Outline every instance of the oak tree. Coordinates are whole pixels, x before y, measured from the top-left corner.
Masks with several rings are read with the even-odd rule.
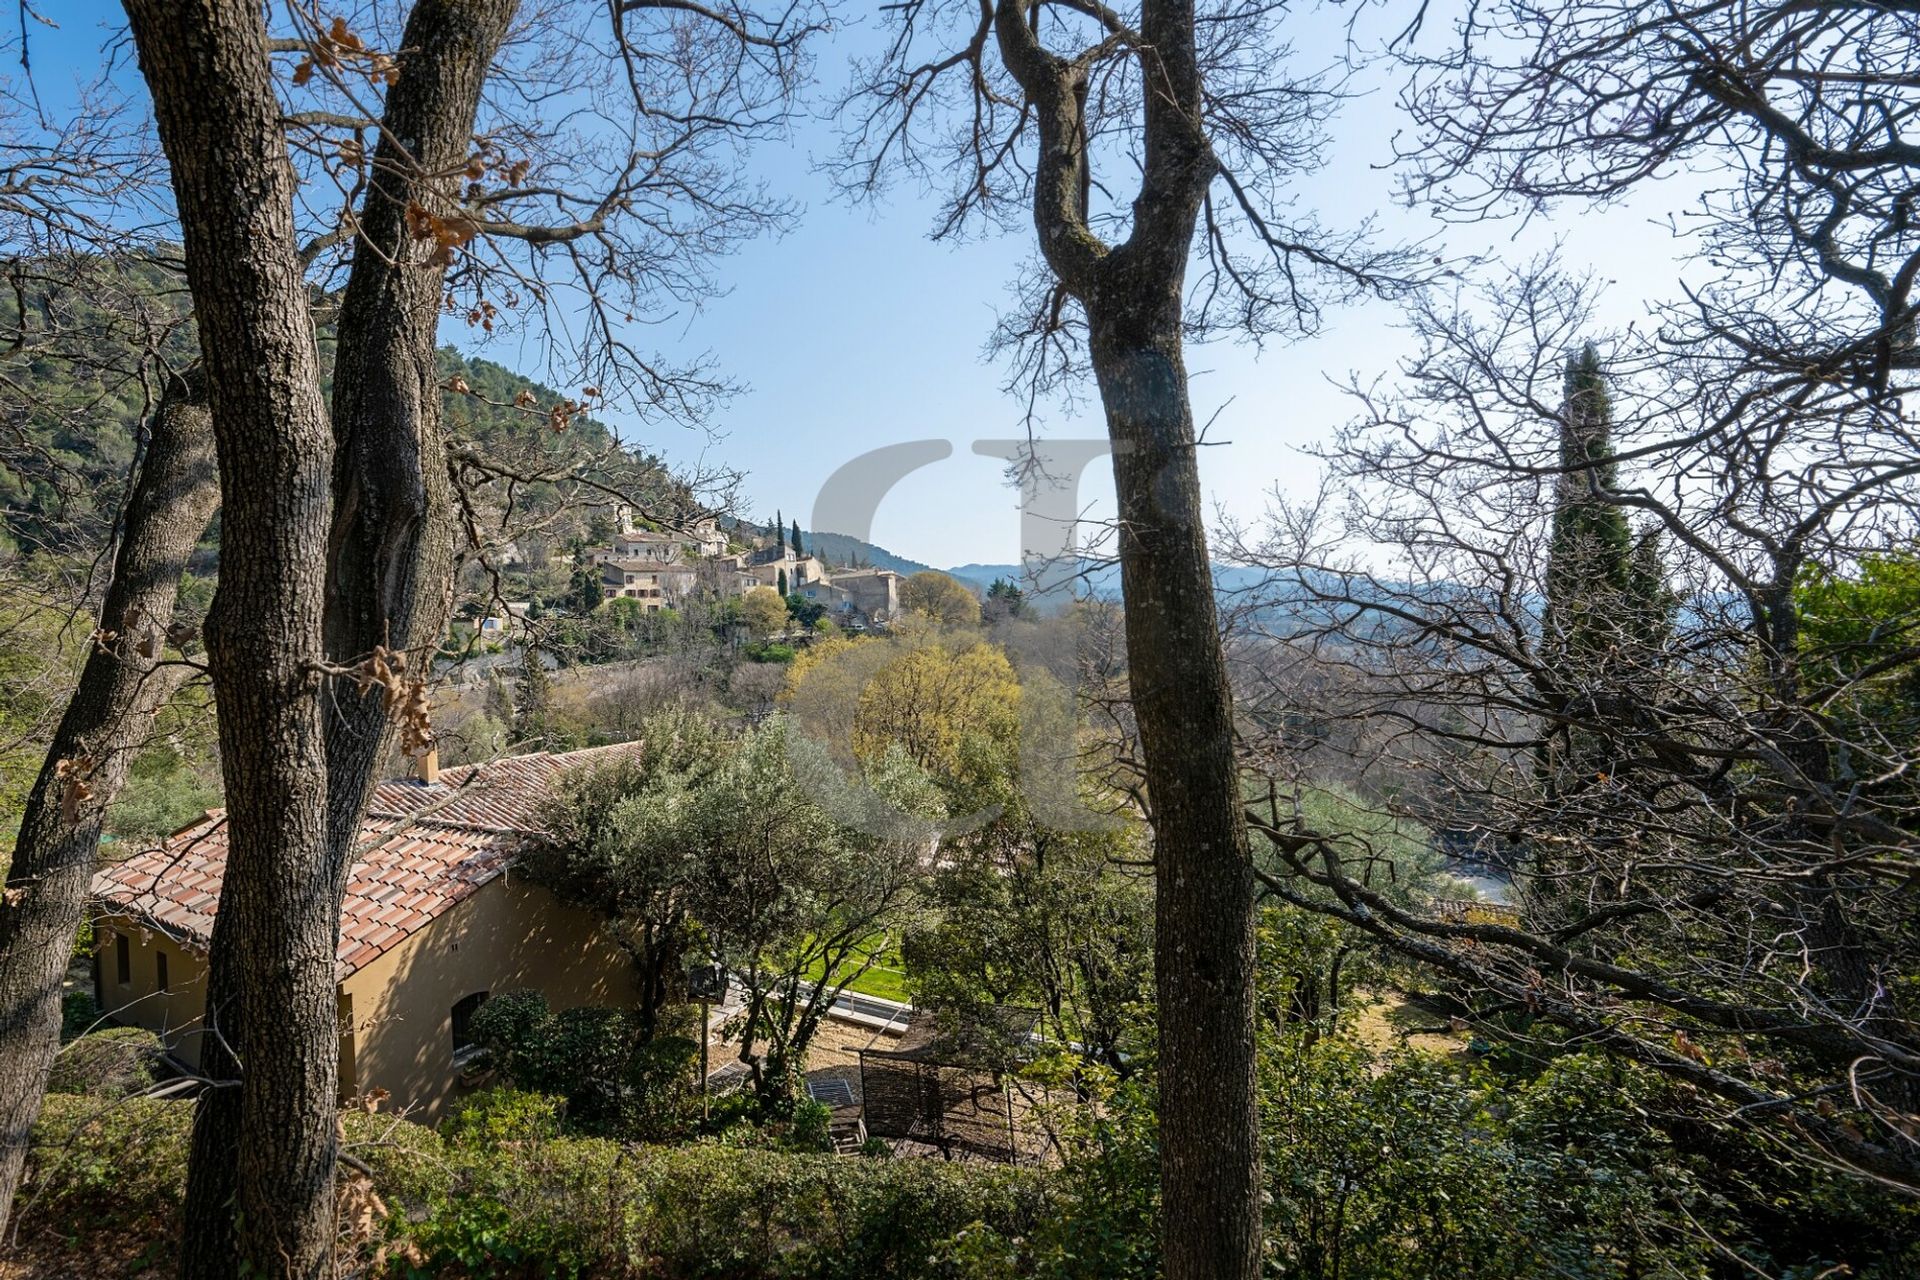
[[[1324,296],[1391,290],[1408,264],[1402,255],[1369,253],[1360,234],[1328,232],[1288,205],[1291,179],[1315,162],[1320,128],[1337,95],[1335,84],[1288,66],[1285,7],[1150,0],[1115,7],[1097,0],[912,0],[888,9],[889,42],[882,55],[861,68],[841,110],[849,135],[838,173],[852,191],[875,194],[895,169],[950,183],[936,235],[1030,217],[1039,257],[999,335],[1016,353],[1016,378],[1035,394],[1067,376],[1091,373],[1112,443],[1128,658],[1155,835],[1164,1264],[1173,1280],[1255,1276],[1261,1251],[1253,1017],[1253,877],[1238,799],[1231,704],[1207,549],[1185,343],[1193,335],[1294,333],[1315,328]]]
[[[693,414],[726,386],[704,365],[645,359],[622,338],[623,317],[701,293],[710,254],[782,218],[783,208],[743,178],[737,148],[780,129],[814,12],[789,8],[771,16],[641,0],[540,9],[509,43],[515,0],[427,0],[324,23],[297,9],[272,33],[260,7],[235,0],[128,1],[133,34],[169,166],[202,350],[224,498],[222,579],[208,628],[208,657],[218,704],[231,853],[209,961],[207,1089],[198,1104],[188,1190],[185,1260],[189,1275],[321,1274],[331,1245],[337,1031],[333,957],[341,896],[366,800],[395,743],[425,751],[432,733],[421,678],[447,619],[457,530],[434,354],[438,324],[449,310],[485,332],[512,316],[535,322],[583,306],[585,337],[552,358],[581,383],[579,398],[526,407],[530,427],[564,431],[588,402],[617,396],[649,413]],[[311,286],[339,268],[332,409],[323,400]],[[557,84],[567,86],[566,108],[547,113]],[[602,146],[609,129],[630,145]]]

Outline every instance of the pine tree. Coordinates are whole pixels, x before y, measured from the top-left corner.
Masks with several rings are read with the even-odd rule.
[[[790,539],[793,555],[797,558],[804,556],[804,552],[801,532],[796,518],[792,523]]]
[[[983,608],[983,619],[988,622],[1025,616],[1027,605],[1023,589],[1014,583],[1003,578],[996,578],[988,588]]]
[[[512,734],[515,741],[533,750],[542,750],[548,745],[551,734],[551,683],[543,662],[540,647],[531,644],[525,647],[520,675],[515,688]]]

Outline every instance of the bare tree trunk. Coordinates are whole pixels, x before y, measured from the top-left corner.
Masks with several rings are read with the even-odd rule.
[[[435,357],[445,269],[428,261],[435,244],[410,235],[408,206],[449,214],[453,206],[452,185],[470,152],[481,90],[518,0],[418,0],[405,31],[400,79],[389,94],[374,162],[374,179],[359,216],[360,237],[341,308],[334,379],[334,514],[330,543],[325,641],[334,662],[351,664],[379,645],[405,652],[417,671],[430,663],[450,614],[455,529]],[[329,827],[335,901],[339,900],[364,808],[393,743],[395,727],[378,690],[342,687],[333,701],[328,725]]]
[[[1237,784],[1231,699],[1207,551],[1188,386],[1179,337],[1178,285],[1160,306],[1138,309],[1090,305],[1090,348],[1114,449],[1130,692],[1141,739],[1155,835],[1155,960],[1159,1049],[1159,1114],[1165,1275],[1182,1280],[1257,1276],[1262,1240],[1254,1045],[1254,882]]]
[[[436,362],[443,268],[425,260],[434,247],[409,232],[408,207],[451,213],[450,177],[464,169],[482,84],[515,7],[515,0],[420,0],[409,17],[399,80],[388,96],[371,188],[359,216],[359,241],[341,306],[334,372],[332,515],[329,537],[323,644],[332,663],[350,666],[379,646],[407,652],[417,671],[429,664],[450,610],[453,531]],[[326,858],[316,869],[306,910],[337,941],[340,905],[364,808],[393,745],[394,725],[378,686],[363,691],[343,680],[330,687],[325,714]],[[204,1104],[208,1148],[197,1153],[194,1188],[200,1204],[223,1204],[236,1199],[239,1149],[264,1139],[241,1121],[237,1098],[214,1094]],[[237,1275],[237,1254],[224,1243],[225,1221],[188,1205],[186,1274],[209,1279]],[[308,1024],[304,1056],[337,1054],[337,1026]],[[253,1016],[244,990],[220,990],[227,1023]],[[313,1103],[331,1105],[337,1084],[331,1075]],[[213,1154],[216,1141],[229,1143],[228,1159]]]
[[[126,0],[133,33],[172,174],[205,367],[223,496],[222,576],[206,629],[227,801],[229,856],[212,942],[204,1067],[215,1079],[195,1118],[187,1201],[184,1273],[321,1276],[329,1266],[336,1150],[336,914],[327,898],[326,778],[321,700],[321,631],[332,446],[292,209],[295,181],[285,144],[261,8],[249,0]]]
[[[157,710],[179,684],[180,667],[158,668],[161,648],[188,558],[219,500],[212,432],[203,383],[197,372],[170,380],[150,426],[146,452],[124,510],[123,532],[102,610],[100,629],[26,804],[0,908],[0,1227],[7,1223],[60,1035],[60,985],[84,911],[103,821]]]
[[[1169,1280],[1249,1280],[1258,1275],[1263,1236],[1254,1061],[1253,876],[1235,758],[1232,706],[1207,550],[1182,330],[1186,267],[1203,199],[1219,167],[1199,123],[1204,98],[1192,0],[1154,0],[1142,6],[1143,78],[1151,87],[1141,102],[1143,172],[1127,241],[1108,247],[1087,221],[1091,178],[1086,114],[1090,58],[1062,59],[1041,46],[1025,0],[1000,0],[992,27],[1003,61],[1028,98],[1039,138],[1032,193],[1038,246],[1062,288],[1081,301],[1088,319],[1088,346],[1113,447],[1131,700],[1139,729],[1154,830],[1163,1264]]]

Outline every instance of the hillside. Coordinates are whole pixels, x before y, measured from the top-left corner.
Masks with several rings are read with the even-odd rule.
[[[25,290],[0,303],[0,334],[11,339],[0,363],[10,433],[0,433],[0,551],[89,554],[103,544],[136,453],[140,425],[155,389],[153,352],[177,368],[195,359],[197,343],[180,278],[169,266],[153,261],[113,264],[83,259],[24,274]],[[658,457],[619,446],[611,430],[589,415],[572,416],[563,432],[550,430],[547,409],[578,394],[554,388],[448,346],[439,350],[439,373],[444,389],[443,408],[451,437],[522,475],[574,471],[600,484],[679,493]],[[551,482],[521,486],[514,496],[517,526],[536,525],[554,547],[590,533],[590,513],[568,511],[565,493]],[[319,343],[330,386],[331,331],[323,324]],[[217,552],[218,522],[203,549]]]
[[[844,534],[825,532],[803,533],[805,547],[835,566],[857,565],[892,570],[905,575],[930,570],[931,566],[896,554],[876,544]]]

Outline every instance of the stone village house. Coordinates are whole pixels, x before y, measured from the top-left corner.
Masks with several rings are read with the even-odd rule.
[[[617,510],[619,529],[610,544],[588,552],[589,563],[600,567],[602,593],[608,598],[633,599],[648,613],[679,607],[689,597],[702,591],[722,598],[742,596],[756,587],[780,588],[818,604],[841,625],[887,624],[898,616],[900,574],[886,569],[831,570],[816,556],[796,554],[784,541],[728,554],[726,539],[713,520],[704,520],[685,533],[635,529],[628,508]]]
[[[342,1097],[385,1088],[393,1106],[432,1122],[460,1087],[459,1076],[472,1047],[467,1025],[490,994],[524,988],[540,990],[554,1007],[632,1004],[637,997],[630,960],[593,915],[563,904],[546,890],[512,875],[517,853],[538,834],[536,810],[562,772],[638,748],[626,744],[561,754],[542,753],[442,771],[427,766],[427,779],[380,783],[362,827],[361,851],[349,875],[336,957],[341,1027],[339,1077]],[[225,815],[212,811],[160,845],[103,870],[95,876],[95,985],[100,1007],[121,1023],[153,1029],[182,1068],[197,1065],[204,1028],[206,956],[227,857]]]

